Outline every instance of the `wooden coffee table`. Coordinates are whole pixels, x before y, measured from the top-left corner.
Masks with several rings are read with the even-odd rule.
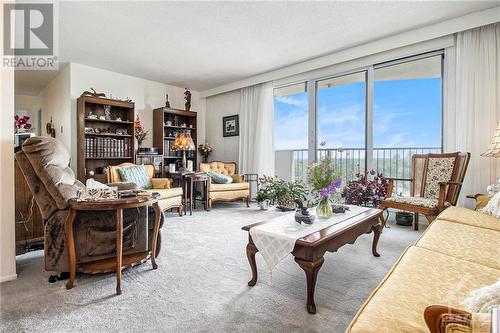
[[[358,237],[366,233],[374,232],[374,236],[372,244],[372,254],[376,257],[380,256],[377,251],[377,244],[384,224],[384,220],[381,209],[370,209],[362,213],[347,219],[339,223],[313,233],[297,240],[292,253],[297,264],[305,271],[307,286],[307,311],[312,314],[316,314],[316,309],[314,298],[315,286],[319,269],[320,269],[324,261],[323,255],[327,252],[335,252],[341,247],[346,244],[353,244]],[[249,240],[246,248],[247,256],[249,262],[252,270],[252,278],[248,283],[249,286],[254,286],[257,281],[257,268],[255,259],[255,255],[258,251],[249,233]],[[241,229],[249,231],[252,227],[272,221],[266,221],[245,226]]]

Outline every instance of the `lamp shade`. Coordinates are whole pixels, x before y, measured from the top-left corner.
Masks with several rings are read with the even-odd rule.
[[[489,157],[500,158],[500,123],[498,123],[497,126],[496,130],[494,134],[491,142],[488,148],[485,152],[480,155],[482,156]]]
[[[193,141],[189,133],[180,132],[176,137],[172,147],[173,150],[178,151],[182,151],[195,150],[195,146]]]

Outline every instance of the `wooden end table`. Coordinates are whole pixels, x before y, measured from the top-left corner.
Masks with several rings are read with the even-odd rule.
[[[372,255],[376,257],[380,256],[377,250],[377,246],[384,224],[384,218],[381,210],[372,208],[360,214],[349,218],[337,224],[327,227],[297,240],[294,248],[291,253],[294,257],[295,261],[305,271],[307,286],[307,298],[306,307],[309,314],[316,314],[316,308],[314,300],[315,287],[319,270],[324,262],[324,254],[327,252],[336,252],[338,249],[346,244],[353,244],[358,237],[366,233],[374,232],[372,247]],[[248,231],[249,240],[246,249],[247,256],[252,272],[252,277],[248,284],[250,286],[254,286],[257,281],[257,268],[255,259],[255,255],[258,251],[249,232],[252,227],[266,223],[271,222],[271,220],[250,225],[244,226],[242,230]],[[290,213],[292,219],[294,213]]]
[[[184,191],[185,195],[185,201],[189,200],[190,215],[192,215],[193,209],[193,205],[195,205],[196,197],[194,190],[194,183],[202,183],[203,185],[202,202],[205,210],[208,210],[208,204],[209,194],[208,190],[209,186],[209,181],[210,177],[206,174],[200,173],[197,174],[195,173],[185,175],[185,182],[184,180],[185,187]]]
[[[95,201],[78,201],[72,198],[69,202],[70,208],[68,216],[65,223],[65,230],[68,247],[70,272],[70,279],[66,286],[67,290],[73,288],[76,275],[76,264],[75,245],[73,231],[73,223],[78,211],[115,211],[116,231],[116,259],[106,259],[91,263],[85,264],[86,268],[84,271],[97,272],[103,272],[111,270],[115,268],[117,277],[116,294],[121,295],[121,275],[123,268],[145,260],[150,254],[153,269],[157,269],[156,254],[157,241],[160,225],[161,211],[159,206],[157,197],[140,195],[136,197],[114,199]],[[152,250],[145,253],[132,254],[123,259],[122,253],[123,231],[123,209],[143,207],[145,206],[152,206],[155,211],[155,219],[152,243]]]

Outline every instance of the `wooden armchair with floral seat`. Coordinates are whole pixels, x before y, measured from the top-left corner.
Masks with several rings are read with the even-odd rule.
[[[203,172],[219,173],[220,174],[231,177],[233,181],[227,184],[216,184],[210,178],[208,191],[209,197],[208,204],[210,209],[212,208],[213,202],[220,201],[235,201],[239,199],[245,200],[248,208],[249,206],[250,198],[249,183],[244,181],[244,175],[237,174],[237,164],[234,162],[229,162],[213,161],[211,162],[199,164],[199,170]]]
[[[469,162],[470,158],[470,153],[466,153],[454,152],[455,153],[431,154],[416,154],[412,156],[411,178],[388,178],[389,182],[387,197],[381,204],[382,209],[392,208],[415,213],[414,214],[413,228],[417,231],[419,226],[418,214],[423,214],[431,224],[438,214],[448,207],[456,205]],[[393,196],[394,181],[406,181],[410,182],[410,196]]]
[[[176,208],[180,217],[182,216],[183,208],[182,198],[183,194],[182,188],[178,187],[172,187],[172,179],[168,178],[155,178],[154,176],[155,172],[154,165],[146,164],[144,166],[153,188],[144,191],[151,192],[156,192],[160,194],[160,198],[158,201],[160,208],[164,211]],[[118,183],[123,181],[118,170],[121,168],[126,168],[135,167],[138,165],[131,163],[123,163],[121,164],[112,166],[108,166],[108,170],[107,175],[108,179],[108,183]]]

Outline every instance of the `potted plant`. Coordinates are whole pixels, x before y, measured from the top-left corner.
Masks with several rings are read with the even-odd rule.
[[[381,173],[377,173],[373,170],[360,174],[356,174],[357,179],[352,180],[348,182],[342,193],[342,196],[347,204],[378,207],[382,201],[386,198],[388,189],[388,181]]]
[[[201,144],[198,146],[198,150],[202,156],[203,157],[203,161],[205,164],[208,160],[208,158],[209,154],[213,151],[213,148],[207,143],[203,144]]]
[[[255,198],[261,210],[268,210],[270,206],[271,198],[271,196],[267,189],[259,189]]]
[[[259,179],[261,189],[265,189],[269,196],[270,202],[272,204],[277,204],[277,208],[283,210],[283,211],[295,209],[296,204],[295,203],[295,199],[303,200],[307,193],[307,191],[302,183],[298,181],[287,181],[273,177],[265,176]]]
[[[335,170],[334,164],[329,156],[318,163],[311,164],[308,168],[308,173],[307,177],[308,181],[308,185],[312,188],[313,192],[317,195],[318,199],[316,210],[318,217],[323,218],[330,218],[333,213],[332,206],[334,197],[340,188],[342,183],[341,178],[341,174]]]
[[[31,118],[30,117],[25,115],[21,117],[17,115],[14,116],[15,122],[14,121],[15,128],[15,132],[18,133],[30,132],[32,129],[32,125],[27,121]]]

